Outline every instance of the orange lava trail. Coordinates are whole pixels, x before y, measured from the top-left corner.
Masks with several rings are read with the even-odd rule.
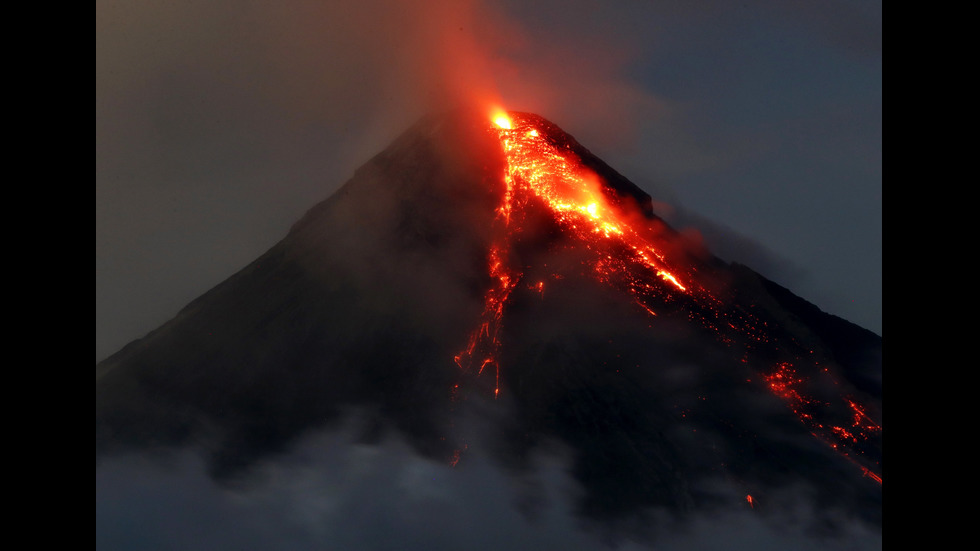
[[[856,446],[870,439],[881,430],[881,426],[874,422],[864,413],[864,409],[851,399],[845,398],[849,406],[854,410],[852,425],[849,429],[837,425],[825,426],[813,413],[827,404],[803,393],[800,388],[808,382],[805,378],[798,376],[791,363],[783,362],[776,366],[775,371],[763,377],[772,392],[786,401],[789,407],[810,430],[812,435],[823,441],[840,454],[856,464],[863,470],[864,474],[881,484],[881,477],[856,461],[852,454],[860,453]]]
[[[864,467],[862,467],[865,476],[867,476],[871,478],[879,484],[882,484],[882,480],[881,477],[868,469]]]
[[[599,280],[609,283],[613,279],[627,279],[625,284],[636,295],[665,287],[681,293],[690,292],[677,275],[667,264],[664,254],[628,223],[606,197],[599,179],[583,168],[581,162],[563,153],[526,120],[499,115],[493,120],[504,151],[507,166],[504,178],[506,186],[503,201],[497,211],[498,237],[491,246],[488,261],[488,271],[493,283],[484,298],[484,308],[479,328],[472,333],[466,348],[455,356],[456,363],[463,369],[476,367],[480,374],[488,365],[495,365],[497,380],[494,393],[499,396],[499,356],[503,311],[512,292],[524,275],[519,268],[510,264],[513,239],[525,214],[522,208],[532,201],[545,204],[563,230],[594,251],[602,251],[593,266]],[[655,315],[655,311],[638,299],[639,304],[648,312]]]
[[[663,307],[711,331],[725,346],[742,346],[745,354],[763,346],[783,352],[790,347],[771,341],[770,330],[766,323],[739,305],[720,299],[697,282],[698,268],[690,261],[669,258],[667,242],[652,226],[638,223],[608,199],[602,182],[574,154],[564,153],[551,136],[544,136],[531,117],[499,114],[492,119],[506,159],[505,192],[496,217],[497,232],[488,254],[488,273],[492,282],[485,295],[480,325],[471,335],[466,347],[454,358],[460,367],[481,373],[492,364],[496,372],[495,397],[500,394],[500,368],[501,332],[506,304],[525,274],[513,258],[515,239],[531,205],[543,205],[564,234],[591,254],[590,270],[597,280],[629,293],[644,312],[657,317]],[[803,393],[806,380],[797,375],[792,361],[781,361],[770,374],[763,377],[771,392],[783,399],[810,432],[863,469],[865,474],[880,483],[882,478],[857,462],[852,453],[860,453],[860,444],[882,429],[865,412],[865,408],[849,397],[842,397],[839,408],[850,407],[852,421],[849,427],[836,425],[825,427],[816,420],[815,412],[829,405]]]

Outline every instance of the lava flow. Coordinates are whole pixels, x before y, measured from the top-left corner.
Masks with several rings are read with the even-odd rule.
[[[606,198],[596,177],[589,174],[580,163],[560,151],[526,120],[497,115],[494,120],[505,154],[507,164],[504,199],[497,211],[500,238],[490,247],[489,271],[493,284],[486,294],[483,314],[479,328],[471,335],[466,349],[454,358],[461,367],[476,364],[479,373],[492,364],[496,370],[495,395],[499,394],[499,369],[500,331],[504,308],[511,293],[523,276],[520,267],[512,265],[513,236],[525,215],[522,208],[534,198],[545,204],[563,230],[599,254],[594,267],[597,277],[605,282],[624,277],[629,279],[627,286],[637,294],[642,290],[653,293],[658,287],[645,280],[645,274],[653,274],[678,292],[689,291],[667,265],[662,253],[635,231]],[[543,290],[543,281],[534,286]],[[649,313],[655,312],[640,302]]]
[[[562,138],[545,134],[533,117],[515,114],[494,116],[492,129],[499,137],[506,161],[505,190],[496,214],[496,237],[489,250],[488,271],[492,284],[485,294],[480,326],[472,333],[464,350],[454,357],[458,366],[481,373],[491,365],[495,371],[494,396],[500,394],[500,372],[501,330],[508,301],[524,277],[524,266],[516,260],[515,244],[532,207],[542,205],[562,234],[588,255],[587,267],[597,281],[627,293],[647,315],[681,316],[713,334],[724,346],[739,347],[742,356],[777,354],[785,359],[777,362],[774,370],[762,376],[770,391],[783,400],[813,435],[862,468],[869,477],[881,483],[879,476],[857,461],[864,442],[881,429],[855,400],[843,395],[833,402],[806,395],[803,389],[808,380],[796,375],[793,362],[806,361],[807,350],[787,337],[776,337],[765,319],[727,297],[721,298],[698,281],[698,264],[676,254],[664,232],[628,213],[611,199],[600,178],[585,167],[579,157],[562,145]],[[841,418],[840,411],[850,416],[850,423],[826,423],[820,419]],[[827,377],[830,386],[836,384],[825,368],[816,370]],[[544,284],[538,281],[528,286],[541,292]]]

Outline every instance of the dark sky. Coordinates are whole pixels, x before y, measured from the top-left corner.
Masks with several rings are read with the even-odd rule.
[[[97,2],[97,361],[170,319],[180,308],[270,248],[307,209],[334,192],[359,167],[423,114],[461,100],[500,101],[507,109],[532,111],[550,119],[674,212],[677,221],[712,220],[703,231],[719,256],[748,263],[823,308],[881,334],[881,203],[882,27],[880,2],[763,0],[709,1],[572,0],[539,2],[408,2],[369,0],[358,2],[170,1]]]

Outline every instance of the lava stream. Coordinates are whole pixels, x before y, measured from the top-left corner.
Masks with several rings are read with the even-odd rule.
[[[523,267],[514,263],[514,243],[531,204],[543,204],[563,233],[594,255],[590,268],[596,280],[627,292],[648,315],[658,316],[658,308],[673,305],[674,312],[712,332],[720,343],[730,347],[741,346],[746,356],[766,345],[770,351],[799,347],[791,342],[786,347],[772,341],[766,323],[742,307],[717,297],[696,281],[697,269],[691,262],[668,258],[667,243],[651,227],[633,222],[608,200],[601,181],[573,154],[566,154],[538,129],[530,118],[500,114],[493,117],[493,130],[499,137],[506,161],[505,192],[495,220],[497,236],[489,249],[488,270],[492,283],[485,295],[480,325],[471,335],[466,348],[454,357],[462,369],[474,368],[480,373],[492,364],[496,372],[495,397],[500,393],[500,370],[501,330],[508,301],[524,275]],[[816,415],[826,413],[828,404],[805,394],[802,388],[807,381],[797,375],[792,362],[784,361],[763,377],[770,391],[781,398],[812,433],[855,464],[861,445],[881,429],[851,397],[842,397],[841,403],[850,408],[852,420],[848,427],[837,425],[823,426]],[[882,478],[860,463],[865,474],[880,484]],[[803,351],[793,357],[799,362]]]
[[[484,298],[484,308],[479,328],[472,333],[466,348],[454,357],[461,368],[476,367],[480,373],[491,364],[496,368],[495,395],[499,394],[499,368],[500,334],[505,306],[512,292],[523,276],[521,268],[511,265],[510,259],[515,235],[525,214],[523,207],[533,200],[543,203],[563,230],[594,251],[608,251],[594,263],[597,278],[605,282],[624,277],[631,280],[624,286],[637,288],[650,287],[648,275],[652,275],[678,292],[685,293],[688,289],[668,266],[663,253],[625,221],[607,199],[597,178],[584,169],[579,161],[562,153],[526,121],[499,114],[493,121],[504,151],[507,167],[504,180],[506,186],[503,200],[497,211],[498,237],[489,249],[488,270],[492,283]],[[638,300],[647,311],[654,315],[653,309]],[[613,255],[610,247],[617,249]]]

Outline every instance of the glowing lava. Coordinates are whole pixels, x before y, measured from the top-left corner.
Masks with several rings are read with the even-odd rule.
[[[580,161],[561,151],[526,120],[511,118],[503,113],[492,117],[506,157],[505,191],[502,203],[497,210],[498,238],[490,249],[488,271],[493,283],[485,296],[480,326],[470,337],[467,347],[454,358],[462,368],[475,367],[480,374],[489,365],[495,366],[497,380],[494,393],[499,394],[499,370],[500,332],[506,303],[523,276],[522,269],[511,260],[515,233],[519,231],[528,206],[532,203],[544,205],[564,232],[597,253],[593,268],[599,280],[630,289],[647,312],[655,312],[640,300],[640,292],[663,286],[649,281],[651,275],[678,292],[687,292],[686,288],[668,265],[662,252],[628,223],[606,197],[599,179],[583,167]],[[536,288],[543,291],[543,282],[538,282]]]
[[[808,428],[815,437],[826,442],[839,453],[854,462],[852,455],[857,450],[856,446],[870,439],[881,430],[881,426],[871,420],[864,412],[864,408],[848,397],[844,399],[852,411],[851,422],[849,429],[839,425],[827,425],[819,421],[827,416],[822,414],[830,404],[803,393],[802,388],[808,383],[808,379],[798,376],[791,363],[783,362],[776,366],[776,370],[764,377],[772,392],[786,401],[789,407]],[[880,484],[881,477],[860,464],[865,474]],[[818,373],[826,374],[826,370]]]
[[[495,246],[491,247],[490,256],[489,271],[494,283],[485,296],[485,306],[480,327],[471,335],[467,348],[454,358],[459,367],[464,367],[464,362],[471,362],[478,351],[482,353],[478,370],[478,375],[482,373],[487,366],[494,365],[496,373],[495,396],[499,394],[499,365],[497,359],[501,345],[499,334],[503,318],[504,307],[510,295],[520,278],[520,274],[510,270],[505,264],[506,248]]]
[[[512,127],[510,119],[506,114],[500,114],[495,116],[494,120],[494,124],[496,124],[499,128],[506,129],[511,129]]]
[[[809,353],[789,337],[775,338],[768,322],[727,296],[721,298],[698,282],[701,265],[676,252],[676,240],[648,219],[626,211],[620,202],[611,200],[610,193],[598,176],[586,168],[562,136],[548,135],[533,116],[499,113],[492,115],[492,130],[499,138],[506,162],[503,199],[496,212],[495,238],[488,252],[488,271],[491,283],[485,294],[480,324],[471,334],[466,348],[454,357],[459,367],[481,373],[491,364],[495,371],[494,396],[500,395],[501,330],[508,301],[524,276],[524,267],[516,258],[515,246],[528,219],[543,210],[575,249],[587,253],[586,267],[596,280],[628,294],[647,315],[656,316],[661,313],[683,318],[711,332],[720,343],[729,347],[739,347],[742,357],[761,354],[785,357],[763,378],[770,391],[781,398],[814,435],[853,462],[861,452],[860,445],[882,428],[865,413],[865,408],[846,395],[832,405],[804,393],[808,381],[797,374],[793,364]],[[847,411],[851,422],[823,425],[817,418],[831,417],[830,412]],[[859,463],[866,475],[880,483],[882,478]],[[528,288],[543,292],[543,281],[526,284]]]

